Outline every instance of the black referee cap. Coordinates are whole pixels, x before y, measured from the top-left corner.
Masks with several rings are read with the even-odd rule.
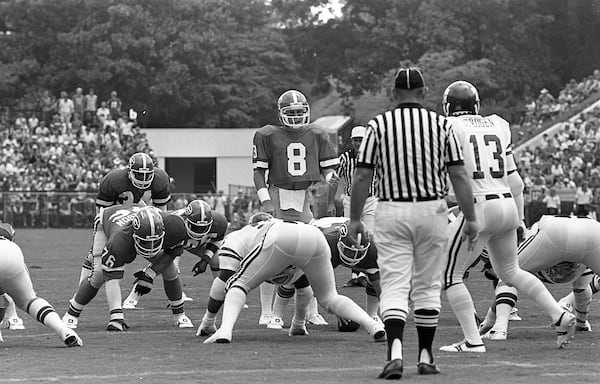
[[[425,86],[424,78],[422,73],[420,69],[415,67],[408,68],[400,68],[396,74],[395,79],[395,89],[416,89],[421,88]]]

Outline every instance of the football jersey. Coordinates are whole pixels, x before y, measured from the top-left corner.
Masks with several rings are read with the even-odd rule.
[[[167,173],[163,170],[155,167],[154,176],[151,186],[148,190],[141,190],[133,186],[129,178],[127,169],[116,169],[112,170],[101,179],[99,186],[99,190],[96,199],[96,205],[100,207],[107,207],[118,204],[121,205],[128,205],[143,202],[148,205],[152,203],[155,206],[164,206],[171,200],[170,183],[170,179]]]
[[[96,225],[103,230],[108,239],[102,253],[102,267],[105,275],[109,276],[124,265],[132,262],[135,258],[136,254],[133,237],[133,230],[132,221],[135,214],[142,207],[138,206],[123,207],[125,206],[113,206],[101,209],[96,218]]]
[[[507,178],[507,174],[517,169],[512,152],[510,127],[507,121],[496,115],[491,115],[486,117],[478,115],[464,115],[449,118],[454,129],[455,134],[463,149],[464,163],[467,173],[472,179],[473,196],[495,193],[506,193],[511,191]]]
[[[305,190],[313,183],[321,180],[321,169],[328,168],[336,168],[339,164],[339,159],[333,147],[328,138],[327,133],[317,126],[311,125],[301,129],[293,129],[280,126],[266,125],[255,132],[253,140],[253,167],[268,170],[268,184],[280,188],[294,190]]]
[[[340,257],[339,250],[337,245],[339,238],[339,230],[342,225],[343,224],[349,221],[349,219],[344,217],[325,217],[313,221],[311,224],[319,228],[324,235],[330,248],[332,265],[334,269],[341,264],[345,265]],[[364,258],[358,263],[355,266],[349,267],[360,271],[378,269],[377,262],[377,250],[373,242],[371,243]]]
[[[168,254],[180,255],[184,249],[198,256],[204,255],[206,250],[210,250],[214,254],[218,251],[225,236],[228,224],[227,220],[224,215],[214,211],[212,213],[213,223],[208,233],[198,240],[190,239],[187,233],[184,220],[181,216],[185,208],[167,212],[161,212],[165,226],[165,241],[163,247]]]

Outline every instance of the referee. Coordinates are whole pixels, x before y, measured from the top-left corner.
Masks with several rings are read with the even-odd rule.
[[[393,97],[398,104],[396,108],[376,116],[368,123],[366,135],[357,154],[357,167],[351,192],[351,206],[349,235],[353,240],[366,231],[360,220],[374,171],[377,175],[376,194],[379,200],[375,215],[375,238],[378,249],[378,261],[381,277],[380,309],[387,334],[388,345],[387,362],[378,378],[399,379],[403,374],[402,344],[404,327],[409,310],[408,297],[412,299],[419,344],[417,371],[423,375],[440,373],[434,362],[432,348],[440,310],[440,281],[445,247],[447,240],[448,210],[446,202],[446,175],[450,178],[460,207],[466,219],[463,231],[471,245],[477,238],[478,232],[470,180],[464,168],[462,151],[446,118],[421,106],[426,90],[423,76],[419,68],[400,68],[394,79]]]

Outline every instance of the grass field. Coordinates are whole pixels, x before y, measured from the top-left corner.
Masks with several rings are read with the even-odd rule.
[[[155,290],[140,302],[141,310],[124,312],[131,330],[121,333],[108,333],[104,329],[109,318],[103,289],[83,312],[78,331],[84,342],[84,348],[66,348],[52,332],[21,312],[27,329],[23,331],[3,330],[5,343],[0,345],[0,383],[139,383],[359,383],[378,382],[376,377],[384,363],[386,352],[386,343],[373,343],[363,329],[355,333],[340,333],[336,331],[334,315],[324,314],[332,325],[309,328],[310,336],[293,338],[287,337],[287,332],[270,330],[257,325],[259,310],[258,291],[249,295],[249,308],[242,312],[231,344],[202,344],[202,339],[194,336],[196,329],[179,329],[174,326],[161,283],[157,282]],[[416,372],[416,332],[410,318],[405,334],[405,374],[402,381],[420,383],[597,383],[600,376],[600,339],[598,332],[579,334],[568,349],[556,350],[554,331],[548,327],[549,320],[529,298],[522,298],[518,305],[523,321],[511,323],[509,339],[503,342],[488,342],[486,354],[453,354],[436,351],[436,360],[443,373],[437,376],[419,376]],[[70,298],[76,289],[82,259],[89,247],[92,231],[78,230],[17,230],[17,241],[23,249],[37,293],[52,303],[61,317],[65,313]],[[187,313],[197,327],[203,313],[211,280],[210,273],[193,278],[189,271],[195,262],[193,255],[185,254],[181,262],[185,292],[196,300],[186,304]],[[448,305],[444,304],[434,348],[462,339],[459,326]],[[468,283],[473,294],[478,311],[483,314],[493,294],[488,281],[474,270]],[[122,289],[124,297],[128,294],[133,279],[131,274],[146,263],[137,259],[127,270]],[[341,292],[363,304],[364,294],[362,288],[339,288]],[[600,331],[598,305],[594,303],[590,319],[593,327]],[[349,270],[337,269],[338,286],[349,278]],[[568,292],[568,287],[551,287],[556,298]],[[284,319],[289,324],[292,308]]]

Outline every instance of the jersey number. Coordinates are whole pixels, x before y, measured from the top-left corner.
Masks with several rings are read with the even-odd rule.
[[[498,169],[495,170],[492,166],[489,169],[492,178],[500,178],[504,177],[505,173],[504,160],[502,156],[502,147],[500,139],[495,135],[483,135],[484,146],[489,147],[494,143],[493,158],[497,161]],[[469,139],[470,143],[473,145],[475,162],[476,166],[476,171],[473,172],[473,179],[482,179],[486,176],[484,172],[481,168],[480,157],[480,148],[476,135],[471,135]]]
[[[300,176],[305,174],[307,169],[306,160],[306,147],[301,143],[291,143],[287,146],[288,168],[288,173],[293,176]]]

